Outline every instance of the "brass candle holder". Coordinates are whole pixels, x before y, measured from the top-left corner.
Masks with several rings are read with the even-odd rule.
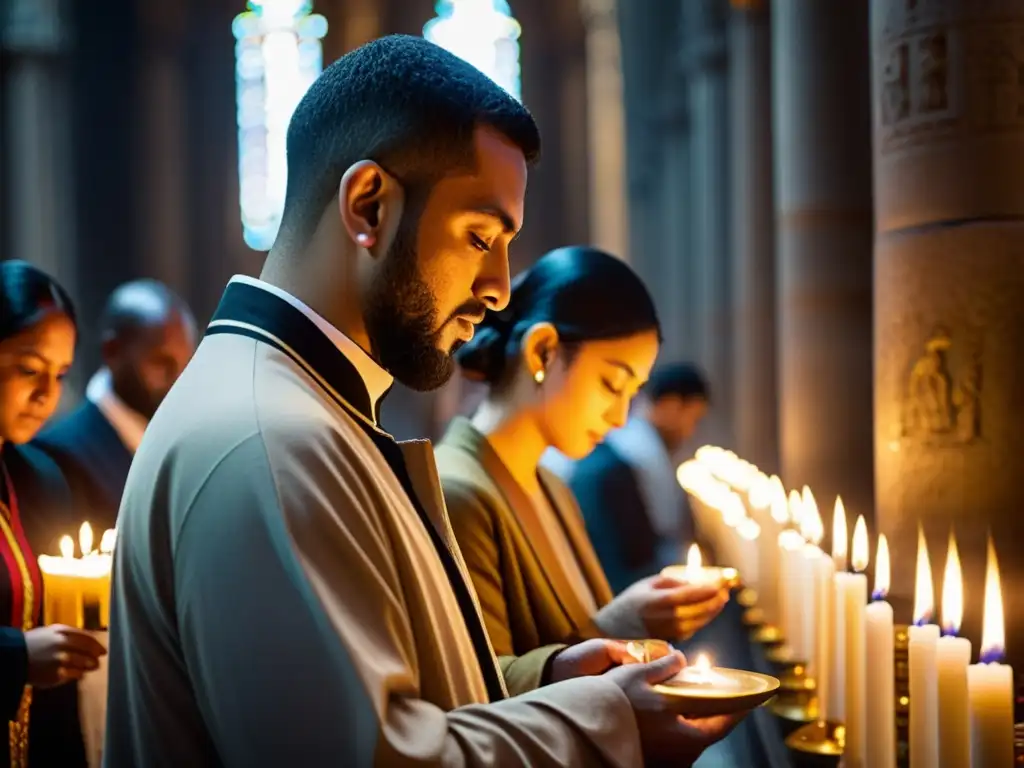
[[[757,595],[756,591],[749,587],[744,587],[737,592],[736,601],[740,606],[749,609],[756,607],[757,603]]]
[[[751,640],[756,643],[770,649],[780,646],[784,644],[784,638],[780,629],[770,622],[767,622],[755,628],[751,634]]]
[[[838,766],[845,748],[845,725],[833,721],[817,720],[799,728],[788,736],[785,740],[786,746],[793,751],[803,755],[815,756],[814,765]]]
[[[807,674],[806,663],[795,661],[778,674],[780,685],[778,694],[768,705],[769,709],[783,721],[783,729],[788,733],[801,726],[817,721],[819,710],[816,694],[816,681]]]

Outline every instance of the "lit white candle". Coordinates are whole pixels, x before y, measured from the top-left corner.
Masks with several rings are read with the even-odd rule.
[[[908,629],[909,683],[909,759],[911,768],[934,768],[939,765],[938,744],[938,687],[936,657],[936,647],[939,636],[939,627],[930,622],[934,614],[934,590],[929,559],[923,530],[919,529],[914,608],[914,625]]]
[[[963,590],[961,568],[955,539],[951,533],[942,589],[942,628],[944,636],[936,642],[936,663],[938,675],[938,715],[939,755],[941,768],[961,768],[970,764],[970,750],[967,671],[971,655],[971,641],[956,636],[962,622],[963,610]]]
[[[835,571],[832,559],[819,550],[819,555],[815,561],[815,577],[816,625],[814,665],[809,671],[817,684],[817,693],[819,704],[819,720],[832,720],[830,703],[833,685],[834,624],[833,619],[834,581]]]
[[[841,501],[837,496],[833,517],[832,559],[834,564],[833,589],[831,599],[831,664],[827,695],[822,699],[828,719],[837,722],[845,722],[846,698],[845,615],[845,600],[839,593],[841,580],[838,575],[845,573],[848,547],[847,524]]]
[[[892,607],[885,599],[890,587],[890,565],[887,538],[883,535],[879,535],[875,571],[875,584],[872,596],[873,602],[866,608],[866,699],[869,703],[866,714],[867,752],[867,765],[871,768],[895,768],[896,762],[894,631],[894,616]]]
[[[972,768],[1002,768],[1013,764],[1013,676],[1011,666],[1001,664],[1005,645],[1005,629],[998,564],[992,539],[988,541],[982,640],[978,664],[970,665],[968,672],[969,707]]]
[[[818,682],[818,674],[819,630],[823,617],[819,617],[820,604],[819,591],[819,580],[823,573],[822,561],[827,559],[819,547],[824,534],[823,525],[814,497],[809,488],[805,486],[801,504],[802,509],[801,534],[805,541],[801,554],[803,560],[801,564],[802,603],[801,616],[801,640],[798,645],[799,651],[794,649],[798,659],[804,660],[807,664],[809,674]]]
[[[834,507],[833,516],[832,539],[832,556],[836,572],[846,571],[847,567],[848,543],[848,527],[845,509],[841,497],[837,496]]]
[[[855,573],[836,573],[835,578],[837,610],[842,610],[843,619],[845,671],[844,692],[844,721],[846,736],[843,763],[848,768],[864,768],[866,748],[866,612],[868,597],[867,577],[863,572],[867,567],[869,559],[869,548],[866,525],[862,516],[856,522],[853,537],[851,559]]]
[[[778,574],[780,554],[778,544],[779,535],[788,521],[788,509],[785,492],[778,477],[773,475],[770,479],[770,499],[768,508],[761,522],[762,529],[759,538],[760,549],[759,568],[760,572],[759,605],[762,609],[768,622],[780,627],[779,604],[779,578]]]
[[[790,651],[794,654],[793,658],[797,659],[794,643],[799,643],[801,635],[801,616],[800,567],[802,560],[803,539],[798,532],[792,529],[785,529],[779,536],[780,561],[779,559],[781,629],[784,640]]]
[[[738,524],[736,529],[738,537],[739,551],[739,559],[736,563],[737,567],[742,567],[743,577],[743,582],[758,594],[761,592],[759,540],[761,532],[761,526],[752,518],[746,517]]]

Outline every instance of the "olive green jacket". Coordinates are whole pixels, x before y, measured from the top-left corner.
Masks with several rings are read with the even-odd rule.
[[[481,434],[464,418],[454,419],[435,454],[451,525],[475,588],[492,645],[499,656],[522,655],[542,646],[604,636],[557,561],[544,529],[528,497]],[[612,600],[612,593],[587,534],[581,514],[570,490],[552,472],[539,468],[540,481],[566,533],[599,609]]]

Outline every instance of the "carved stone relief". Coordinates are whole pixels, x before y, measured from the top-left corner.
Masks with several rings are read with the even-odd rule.
[[[980,411],[981,365],[977,356],[962,367],[957,378],[950,374],[948,355],[952,345],[951,335],[941,327],[925,342],[923,355],[914,362],[909,372],[903,410],[903,437],[920,439],[933,444],[962,444],[972,442],[980,434]]]

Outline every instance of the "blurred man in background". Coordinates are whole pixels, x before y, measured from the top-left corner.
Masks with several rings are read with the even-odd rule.
[[[121,285],[110,295],[99,323],[103,366],[91,377],[83,403],[74,411],[47,428],[35,442],[58,462],[72,487],[77,513],[97,531],[115,527],[118,509],[131,461],[152,416],[191,357],[196,345],[196,322],[187,304],[164,284],[151,280],[138,280]]]

